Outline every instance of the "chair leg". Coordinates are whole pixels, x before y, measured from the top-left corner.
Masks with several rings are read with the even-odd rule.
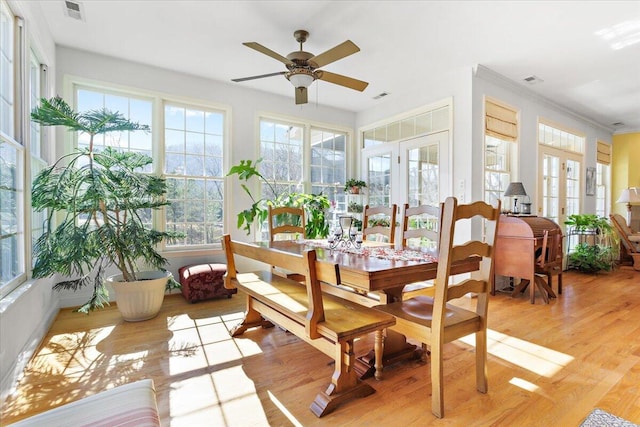
[[[443,386],[443,363],[442,346],[437,343],[432,343],[431,350],[431,369],[432,391],[432,413],[438,418],[444,418]]]
[[[476,335],[476,374],[477,390],[482,393],[487,393],[488,389],[487,370],[487,335],[486,330],[476,332]]]
[[[518,285],[512,292],[512,297],[514,297],[519,293],[520,293],[524,292],[529,284],[529,280],[527,279],[522,279]]]
[[[561,295],[562,293],[562,274],[561,272],[558,276],[558,294]]]
[[[531,288],[533,289],[536,287],[538,288],[545,303],[547,304],[549,303],[549,299],[548,288],[542,277],[536,275],[534,279],[536,286]],[[531,302],[534,303],[534,301]]]

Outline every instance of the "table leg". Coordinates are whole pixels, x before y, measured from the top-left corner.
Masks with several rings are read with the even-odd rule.
[[[392,330],[386,329],[384,339],[384,348],[382,356],[382,367],[387,366],[405,360],[421,359],[423,351],[419,346],[408,343],[405,336]],[[375,351],[371,350],[365,355],[359,356],[356,360],[354,367],[360,378],[363,379],[368,378],[374,375],[376,371]],[[391,289],[380,295],[380,302],[385,304],[402,298],[401,292],[403,287]]]

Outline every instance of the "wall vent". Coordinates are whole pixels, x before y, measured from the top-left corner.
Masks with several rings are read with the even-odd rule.
[[[64,3],[65,11],[66,15],[74,19],[84,21],[83,8],[82,4],[80,2],[76,1],[69,0],[65,0]]]
[[[374,100],[377,100],[389,95],[389,93],[387,92],[383,92],[373,97]]]
[[[526,83],[531,84],[537,84],[542,83],[545,81],[540,78],[534,75],[533,75],[526,77],[523,79]]]

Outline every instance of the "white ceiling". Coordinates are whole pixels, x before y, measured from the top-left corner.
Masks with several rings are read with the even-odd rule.
[[[328,65],[322,69],[370,82],[368,88],[362,93],[324,82],[315,82],[309,90],[309,101],[359,112],[388,101],[410,96],[421,88],[421,82],[436,79],[451,69],[481,64],[576,112],[620,133],[640,130],[640,1],[249,1],[171,1],[167,0],[125,1],[82,0],[83,22],[65,16],[64,1],[39,1],[57,44],[122,58],[291,97],[293,103],[294,89],[282,75],[239,83],[229,81],[234,78],[285,71],[282,63],[242,45],[249,41],[257,42],[285,56],[299,47],[292,34],[296,29],[306,29],[311,34],[303,50],[318,54],[348,39],[360,47],[360,52]],[[543,79],[544,83],[529,85],[522,81],[531,74]],[[383,91],[391,94],[377,101],[372,98]]]

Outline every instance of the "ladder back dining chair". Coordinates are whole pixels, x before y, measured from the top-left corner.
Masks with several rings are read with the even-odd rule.
[[[430,345],[430,360],[432,391],[432,413],[439,418],[444,417],[444,388],[443,349],[444,344],[475,333],[476,387],[479,392],[486,393],[488,389],[487,378],[487,326],[488,298],[493,278],[494,262],[494,245],[500,210],[500,200],[493,206],[480,201],[465,205],[458,205],[456,198],[450,197],[445,200],[442,216],[440,247],[434,297],[418,296],[408,300],[375,306],[380,310],[394,315],[397,323],[391,329]],[[482,225],[471,222],[479,227],[485,226],[485,240],[471,240],[463,244],[453,244],[457,222],[480,217],[485,220]],[[480,258],[480,268],[458,284],[451,281],[452,267],[456,262]],[[475,310],[463,308],[449,301],[462,297],[469,293],[475,294]]]

